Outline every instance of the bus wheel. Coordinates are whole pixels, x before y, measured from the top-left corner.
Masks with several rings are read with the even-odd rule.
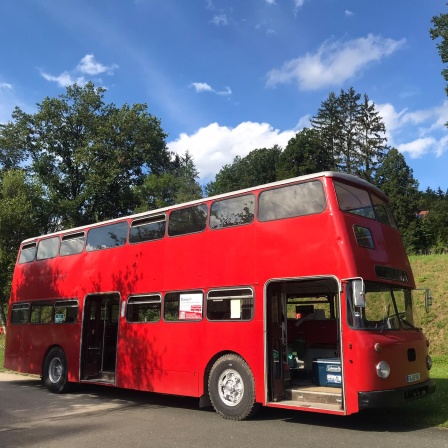
[[[232,420],[242,420],[251,416],[255,413],[259,406],[255,401],[255,391],[253,375],[248,365],[240,356],[229,354],[221,357],[214,364],[210,372],[208,384],[209,396],[215,411],[223,417]]]
[[[60,347],[52,348],[46,357],[43,369],[43,382],[49,391],[53,393],[61,393],[67,390],[68,386],[67,375],[67,360],[64,352]]]

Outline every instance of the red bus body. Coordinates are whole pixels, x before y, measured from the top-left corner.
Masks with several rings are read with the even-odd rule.
[[[387,210],[387,199],[378,189],[356,177],[339,173],[326,172],[279,182],[111,221],[34,238],[23,242],[14,273],[8,316],[4,366],[15,371],[48,376],[45,370],[54,366],[48,356],[57,347],[65,356],[68,381],[96,383],[126,388],[202,398],[201,403],[207,403],[215,366],[223,360],[241,359],[252,377],[255,403],[268,406],[347,415],[368,407],[398,403],[432,393],[436,388],[429,376],[428,344],[423,332],[407,323],[395,303],[400,295],[406,305],[406,319],[411,320],[408,294],[416,286],[399,232],[386,218],[378,219],[379,213],[363,216],[365,210],[344,208],[354,194],[369,197],[375,211],[380,201]],[[139,222],[164,229],[158,238],[132,244],[129,235],[114,247],[90,247],[85,241],[93,230],[122,223],[135,230]],[[203,230],[177,235],[174,212],[195,208],[206,216]],[[283,192],[306,191],[311,182],[320,202],[301,212],[279,211],[296,194],[282,198]],[[216,409],[225,417],[239,419],[250,414],[227,413],[243,395],[225,391],[230,381],[228,371],[220,377],[220,397],[224,396],[224,408]],[[362,279],[366,289],[366,306],[356,307],[353,303],[356,279]],[[391,300],[384,320],[376,319],[378,307],[368,307],[380,297]],[[229,213],[225,207],[238,199],[253,208],[253,213]],[[47,247],[62,247],[68,238],[71,254],[62,255],[62,249],[39,250],[40,241],[50,238]],[[301,308],[314,317],[302,321]],[[74,322],[69,322],[69,314],[74,312]],[[215,410],[218,398],[211,396]],[[353,323],[359,318],[364,328]],[[318,308],[325,309],[318,320]]]

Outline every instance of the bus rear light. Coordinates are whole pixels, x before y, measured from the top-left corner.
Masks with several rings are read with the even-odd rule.
[[[374,348],[377,353],[380,353],[382,350],[382,345],[379,343],[375,343]]]
[[[389,377],[390,373],[390,367],[388,363],[384,361],[380,361],[376,366],[377,375],[382,379],[385,379]]]
[[[426,365],[428,370],[431,370],[432,366],[432,360],[430,356],[428,354],[426,357]]]
[[[354,232],[356,240],[359,246],[367,248],[374,249],[374,243],[372,235],[370,229],[369,229],[365,227],[355,225],[354,228]]]

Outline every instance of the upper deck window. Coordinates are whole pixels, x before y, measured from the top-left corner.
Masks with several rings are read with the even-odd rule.
[[[32,243],[24,245],[23,244],[20,254],[18,262],[19,264],[28,263],[34,261],[36,255],[37,247],[36,243]]]
[[[264,191],[260,194],[259,203],[258,217],[260,221],[267,221],[313,214],[319,213],[325,210],[326,206],[326,201],[323,187],[320,181],[311,181],[287,186]]]
[[[203,204],[181,209],[173,210],[170,215],[168,229],[168,236],[175,236],[203,231],[206,227],[207,213],[207,205]]]
[[[396,227],[395,221],[389,206],[385,201],[374,195],[370,196],[367,191],[350,185],[334,182],[336,192],[340,209],[345,212],[377,220],[383,223]]]
[[[84,247],[85,236],[84,232],[68,235],[63,236],[61,241],[60,254],[61,256],[70,255],[81,253]]]
[[[60,241],[58,236],[50,238],[48,238],[40,241],[38,245],[37,254],[37,260],[41,260],[45,259],[54,258],[58,254]]]
[[[153,216],[134,220],[131,224],[129,239],[129,243],[139,243],[163,238],[165,233],[166,221],[165,215],[156,215],[158,216]]]
[[[251,223],[254,219],[255,205],[255,197],[252,195],[245,195],[228,199],[217,201],[212,204],[210,214],[210,228],[215,229]]]
[[[87,240],[86,251],[93,251],[122,246],[126,243],[128,228],[127,222],[116,223],[91,229],[87,236]]]

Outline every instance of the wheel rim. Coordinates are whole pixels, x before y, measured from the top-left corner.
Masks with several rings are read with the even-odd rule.
[[[63,366],[61,361],[60,358],[53,358],[50,362],[48,372],[49,378],[52,383],[57,383],[61,380],[63,373]]]
[[[241,401],[243,397],[244,393],[244,384],[241,375],[236,371],[232,369],[227,369],[220,375],[218,385],[218,389],[219,395],[221,399],[226,405],[230,406],[234,406],[238,405]]]

